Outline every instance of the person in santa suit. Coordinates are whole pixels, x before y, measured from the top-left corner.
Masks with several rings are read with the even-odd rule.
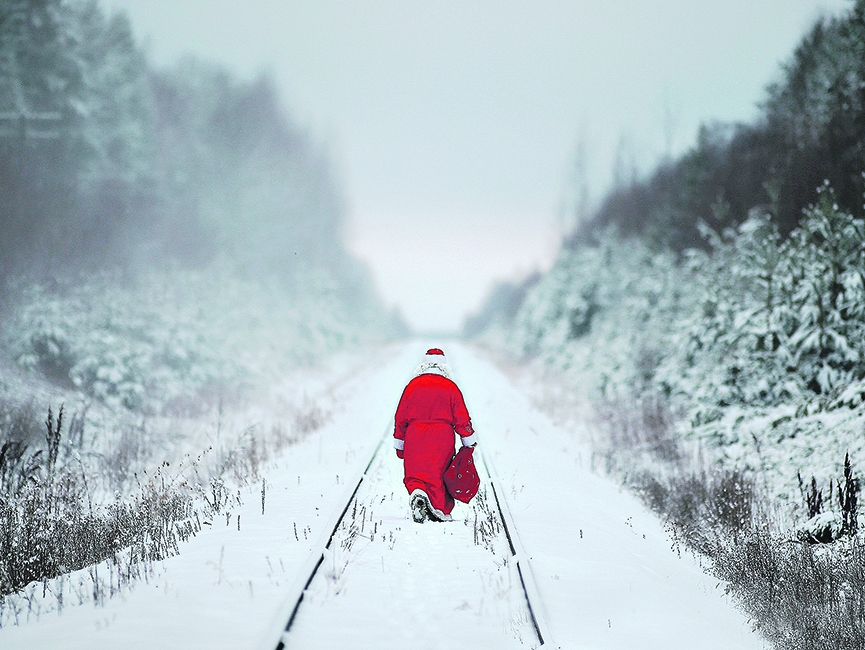
[[[476,439],[461,391],[451,377],[451,371],[442,349],[435,348],[427,351],[413,378],[404,389],[395,415],[394,442],[397,455],[404,463],[404,484],[410,496],[410,507],[413,520],[419,523],[426,521],[450,521],[454,500],[444,486],[443,475],[454,456],[456,433],[464,446],[476,446]]]

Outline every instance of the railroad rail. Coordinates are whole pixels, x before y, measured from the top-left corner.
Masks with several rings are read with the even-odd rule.
[[[388,425],[383,436],[379,439],[357,479],[348,484],[340,507],[336,508],[324,529],[320,540],[298,574],[298,578],[282,611],[280,620],[286,622],[277,630],[271,630],[274,641],[269,647],[283,650],[289,645],[290,635],[311,585],[318,574],[346,516],[356,499],[361,486],[368,477],[376,459],[390,437],[392,429]],[[529,562],[529,557],[522,546],[516,526],[504,496],[505,492],[492,463],[479,447],[481,463],[486,475],[480,478],[486,481],[493,496],[493,500],[505,534],[512,558],[515,563],[528,614],[539,643],[537,647],[555,648],[541,609],[541,602]]]

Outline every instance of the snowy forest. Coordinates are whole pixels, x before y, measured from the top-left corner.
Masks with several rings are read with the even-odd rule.
[[[711,558],[711,571],[730,585],[765,635],[783,648],[858,648],[865,640],[862,513],[858,502],[865,457],[865,30],[865,2],[859,1],[844,16],[820,19],[804,37],[763,99],[760,118],[755,123],[704,125],[695,146],[680,158],[663,162],[652,174],[611,191],[591,220],[579,225],[562,249],[553,269],[541,278],[499,287],[465,332],[522,357],[537,359],[576,394],[589,387],[596,417],[608,434],[595,442],[596,460],[644,498],[687,542]]]
[[[238,486],[257,478],[257,465],[289,440],[315,428],[322,416],[316,404],[297,398],[287,430],[232,429],[203,440],[199,421],[214,414],[225,421],[270,379],[362,342],[377,342],[402,334],[400,322],[382,309],[365,269],[343,247],[344,204],[324,147],[293,122],[268,77],[241,82],[219,66],[187,57],[168,70],[151,68],[122,13],[108,17],[97,1],[0,2],[0,375],[0,627],[18,618],[5,598],[34,581],[61,575],[125,553],[126,570],[138,573],[142,564],[164,557],[223,509]]]

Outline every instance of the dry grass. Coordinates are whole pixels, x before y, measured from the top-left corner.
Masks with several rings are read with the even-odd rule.
[[[669,524],[676,539],[707,557],[711,572],[726,583],[726,587],[765,638],[782,650],[861,650],[865,645],[865,539],[855,531],[858,483],[847,458],[844,477],[836,485],[845,525],[832,543],[815,544],[813,539],[797,537],[792,531],[780,531],[771,518],[771,504],[759,493],[754,476],[735,469],[695,467],[671,433],[669,416],[658,399],[632,399],[625,402],[605,403],[599,409],[600,418],[609,434],[607,444],[595,450],[610,472],[616,474]],[[816,495],[803,489],[804,506],[815,509]]]
[[[79,413],[66,418],[62,409],[55,415],[51,409],[41,424],[32,405],[16,406],[0,403],[0,430],[4,434],[0,449],[0,613],[0,622],[19,619],[18,612],[39,608],[33,584],[41,584],[44,592],[52,579],[86,567],[93,571],[107,561],[107,576],[94,575],[92,599],[97,602],[116,593],[123,585],[146,574],[151,563],[178,553],[183,543],[218,516],[230,516],[231,509],[240,503],[239,486],[262,480],[263,467],[278,451],[318,429],[329,416],[311,402],[298,412],[288,432],[275,425],[266,436],[261,427],[249,427],[237,438],[174,467],[165,462],[149,471],[149,433],[143,425],[123,430],[106,454],[83,457],[83,419]]]

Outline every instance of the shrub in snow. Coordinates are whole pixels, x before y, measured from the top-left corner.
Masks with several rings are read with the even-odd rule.
[[[858,529],[858,494],[860,490],[859,480],[854,476],[848,452],[845,456],[844,467],[844,483],[839,482],[837,485],[837,491],[842,521],[841,534],[853,535],[857,533]]]
[[[804,522],[799,528],[797,532],[799,538],[808,543],[829,543],[839,538],[842,532],[842,522],[839,513],[832,511],[826,511],[815,515]]]
[[[765,530],[755,529],[746,535],[731,539],[716,538],[713,542],[713,573],[730,584],[728,589],[751,615],[757,630],[778,648],[802,648],[829,650],[862,648],[865,643],[865,620],[862,616],[862,609],[865,605],[865,546],[860,538],[849,538],[833,547],[803,543],[780,538]]]
[[[55,421],[50,410],[46,425],[47,454],[41,449],[31,450],[25,442],[7,441],[0,450],[0,591],[0,597],[17,591],[31,582],[47,579],[97,563],[128,548],[127,561],[131,564],[161,559],[178,552],[178,544],[196,533],[199,528],[191,489],[179,474],[170,475],[165,464],[149,477],[145,474],[132,495],[103,505],[95,501],[83,466],[57,464],[63,422],[62,408]]]
[[[279,280],[245,280],[228,265],[214,264],[200,271],[153,271],[127,283],[114,274],[82,275],[52,288],[38,284],[20,288],[16,307],[0,325],[0,338],[22,368],[38,372],[59,385],[83,391],[88,396],[111,407],[156,415],[168,411],[201,412],[209,394],[229,386],[234,393],[254,379],[284,372],[286,368],[311,363],[330,353],[366,341],[384,339],[390,329],[376,303],[348,299],[334,276],[323,269],[299,270],[291,287]]]
[[[171,301],[172,296],[155,282],[138,290],[125,290],[110,275],[86,276],[79,282],[60,291],[50,291],[39,284],[23,289],[20,308],[13,318],[3,323],[4,335],[22,368],[41,371],[46,377],[69,387],[76,387],[88,395],[114,407],[154,411],[163,403],[183,393],[194,393],[207,382],[225,372],[225,366],[217,360],[213,338],[196,330],[196,305],[179,305]]]

